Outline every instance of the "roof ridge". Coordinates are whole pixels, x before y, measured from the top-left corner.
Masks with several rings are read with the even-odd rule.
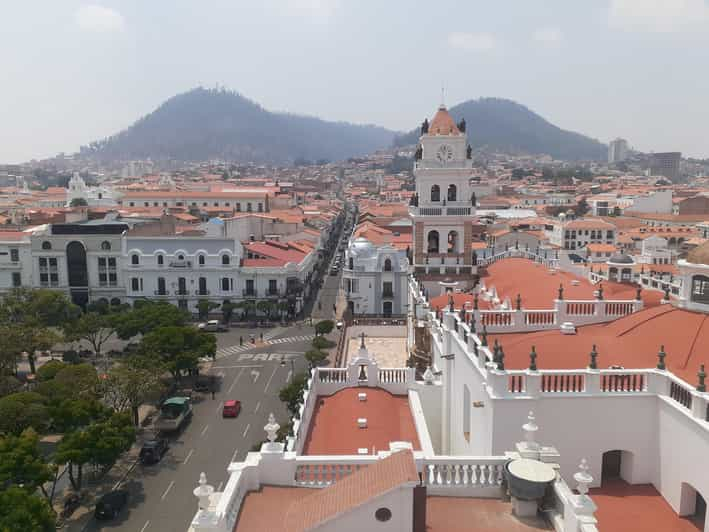
[[[697,329],[694,337],[691,344],[684,362],[681,368],[683,369],[687,369],[688,364],[694,349],[694,347],[698,339],[700,334],[703,327],[706,322],[708,316],[704,314],[700,325]]]
[[[674,307],[672,307],[666,310],[662,309],[662,307],[658,307],[662,310],[655,313],[629,327],[629,328],[617,334],[617,339],[631,332],[640,326],[658,317],[679,310]],[[621,320],[615,320],[607,323],[611,325],[620,321]],[[633,316],[634,313],[632,313],[626,316]],[[650,307],[645,310],[651,310],[652,307]]]

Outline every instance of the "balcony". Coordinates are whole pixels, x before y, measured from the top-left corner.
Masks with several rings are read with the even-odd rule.
[[[165,290],[155,290],[154,293],[154,295],[159,296],[167,296],[169,295],[169,291]]]
[[[257,291],[254,289],[250,289],[246,288],[248,289],[243,289],[242,293],[244,297],[257,297]]]
[[[266,292],[266,296],[269,297],[279,297],[282,295],[281,294],[277,289],[273,290],[269,289]]]
[[[210,291],[206,289],[202,290],[198,289],[199,290],[195,290],[195,295],[200,296],[206,296],[210,295]]]
[[[175,295],[179,297],[185,297],[189,295],[189,294],[188,290],[184,289],[179,289],[175,291]]]
[[[182,260],[183,261],[177,260],[169,262],[169,267],[174,268],[191,268],[192,266],[192,261]]]

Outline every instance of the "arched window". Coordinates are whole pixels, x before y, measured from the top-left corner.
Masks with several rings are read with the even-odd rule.
[[[177,257],[178,261],[184,261],[185,258],[183,254],[179,254]]]
[[[201,266],[205,265],[205,256],[201,254],[198,257],[198,264]]]
[[[434,202],[439,202],[440,200],[440,187],[437,185],[433,185],[431,188],[431,201]]]
[[[348,267],[350,270],[354,270],[354,261],[352,257],[350,257],[348,261]]]
[[[384,262],[384,271],[390,272],[391,270],[392,272],[392,265],[391,260],[390,258],[386,258]]]
[[[111,245],[109,241],[103,241],[101,244],[101,249],[105,251],[107,251],[111,250]]]
[[[454,184],[450,184],[447,191],[447,200],[450,201],[456,201],[457,199],[457,188]]]
[[[51,250],[52,248],[52,246],[50,242],[49,241],[46,241],[42,242],[42,250]]]
[[[158,254],[160,255],[157,255],[157,264],[160,266],[164,265],[164,257],[162,254]]]
[[[450,231],[448,235],[448,244],[447,253],[458,253],[458,235],[457,231]]]
[[[131,264],[134,265],[139,265],[139,257],[137,254],[133,254],[132,256],[131,254]]]
[[[428,253],[439,253],[439,232],[434,230],[429,232],[427,240],[428,244],[427,249]]]
[[[229,265],[230,263],[230,258],[228,254],[223,254],[221,258],[222,264],[223,265]]]

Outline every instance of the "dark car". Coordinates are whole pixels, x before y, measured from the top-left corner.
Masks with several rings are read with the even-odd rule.
[[[114,490],[103,495],[99,500],[96,506],[94,515],[97,520],[107,520],[116,518],[122,508],[127,504],[128,498],[128,492],[125,490]]]
[[[140,459],[142,464],[152,464],[157,463],[168,450],[168,441],[163,438],[149,440],[144,442],[140,452]]]

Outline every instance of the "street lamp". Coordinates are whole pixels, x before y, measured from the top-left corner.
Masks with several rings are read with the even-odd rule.
[[[291,366],[291,375],[289,381],[289,383],[293,379],[295,372],[294,361],[292,358],[288,358]],[[280,362],[280,366],[285,368],[286,364],[286,358],[284,353],[281,357]]]

